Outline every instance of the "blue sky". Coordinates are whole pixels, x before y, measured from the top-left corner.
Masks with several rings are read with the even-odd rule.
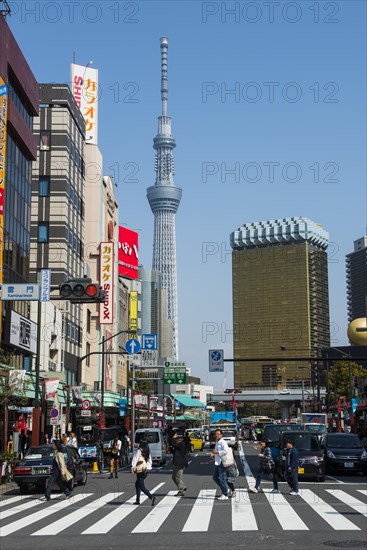
[[[303,0],[296,2],[244,2],[156,1],[130,2],[106,0],[101,2],[26,1],[12,2],[13,14],[8,21],[35,75],[39,82],[67,82],[74,50],[77,63],[85,65],[91,59],[98,70],[101,90],[99,121],[99,145],[104,157],[103,173],[115,175],[121,222],[140,230],[140,259],[148,269],[152,260],[153,217],[146,199],[146,188],[155,181],[153,139],[157,131],[157,117],[160,113],[160,36],[169,36],[169,112],[177,145],[175,152],[175,183],[183,188],[183,198],[176,218],[179,309],[179,339],[180,359],[205,381],[221,389],[224,374],[208,374],[208,348],[224,348],[226,357],[232,357],[231,259],[228,235],[242,223],[294,216],[305,216],[321,223],[330,235],[329,279],[332,345],[346,345],[347,312],[346,305],[345,255],[353,250],[353,241],[366,234],[366,75],[366,3],[361,1],[318,2]],[[275,163],[273,179],[269,177],[269,163]],[[232,373],[229,365],[227,387],[231,387]],[[228,172],[236,168],[237,176]]]

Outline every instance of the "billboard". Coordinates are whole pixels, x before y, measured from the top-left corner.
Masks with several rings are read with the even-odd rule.
[[[114,244],[110,242],[100,242],[100,284],[105,292],[105,301],[100,304],[99,313],[99,323],[108,325],[113,324],[114,307]]]
[[[37,350],[37,327],[36,323],[20,315],[11,309],[10,313],[9,334],[5,342],[13,346],[29,352],[35,354]]]
[[[138,279],[138,233],[119,225],[118,261],[118,275],[121,276],[132,279]]]
[[[7,86],[0,75],[0,285],[3,280],[2,273],[3,275],[3,239],[4,217],[4,204],[5,180],[6,168],[5,164],[6,158],[6,148],[7,126],[8,91]]]
[[[137,332],[138,328],[138,292],[136,291],[131,291],[129,294],[129,330],[133,330]]]
[[[71,82],[72,94],[84,118],[86,126],[86,142],[93,144],[98,144],[98,138],[98,70],[90,67],[75,64],[71,64]]]

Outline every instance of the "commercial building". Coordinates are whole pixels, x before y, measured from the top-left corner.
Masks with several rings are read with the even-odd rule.
[[[23,284],[29,283],[30,241],[31,182],[32,161],[37,158],[37,141],[33,134],[33,119],[38,116],[39,102],[39,86],[3,15],[0,11],[0,194],[0,284],[5,283]],[[0,319],[1,346],[7,354],[18,353],[13,359],[13,363],[29,371],[35,350],[32,344],[35,336],[35,325],[30,322],[29,301],[3,301]]]
[[[311,377],[312,365],[309,361],[289,362],[281,358],[316,357],[320,347],[329,345],[329,315],[327,254],[328,234],[321,226],[306,218],[294,217],[283,219],[244,224],[231,234],[233,293],[234,368],[234,383],[236,388],[251,387],[284,387],[291,382]],[[255,359],[250,363],[235,361],[240,359]],[[275,361],[270,358],[281,359]]]
[[[347,288],[348,314],[348,319],[349,323],[356,319],[367,317],[367,235],[353,242],[354,244],[354,251],[350,253],[346,256]]]

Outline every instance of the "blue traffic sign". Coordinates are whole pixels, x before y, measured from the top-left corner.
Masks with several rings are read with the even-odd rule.
[[[142,349],[145,350],[157,350],[158,348],[158,335],[156,334],[143,334],[142,337]]]
[[[140,350],[140,342],[136,339],[131,339],[127,341],[125,345],[126,352],[129,354],[135,354],[139,352]]]
[[[209,372],[223,372],[224,370],[224,365],[223,361],[224,357],[224,353],[223,350],[209,350]]]

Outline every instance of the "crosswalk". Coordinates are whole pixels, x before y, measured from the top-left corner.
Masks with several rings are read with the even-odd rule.
[[[162,531],[189,533],[200,532],[215,532],[222,525],[226,525],[229,531],[260,531],[262,525],[268,520],[276,523],[280,531],[310,531],[314,530],[349,531],[365,531],[367,512],[367,490],[350,487],[346,490],[340,489],[302,488],[298,496],[271,493],[269,489],[257,494],[251,494],[244,488],[237,489],[235,498],[222,502],[215,500],[216,491],[212,488],[201,488],[197,494],[192,496],[189,491],[184,498],[175,496],[176,491],[165,490],[166,482],[161,482],[150,491],[156,495],[156,505],[152,508],[146,496],[142,494],[140,506],[134,506],[135,497],[127,498],[123,492],[110,492],[103,495],[88,492],[77,494],[70,499],[64,500],[59,496],[52,496],[51,502],[43,502],[32,496],[18,496],[4,497],[0,504],[0,537],[14,536],[18,533],[35,537],[56,536],[72,528],[74,536],[98,535],[121,532],[133,535],[155,533]]]

